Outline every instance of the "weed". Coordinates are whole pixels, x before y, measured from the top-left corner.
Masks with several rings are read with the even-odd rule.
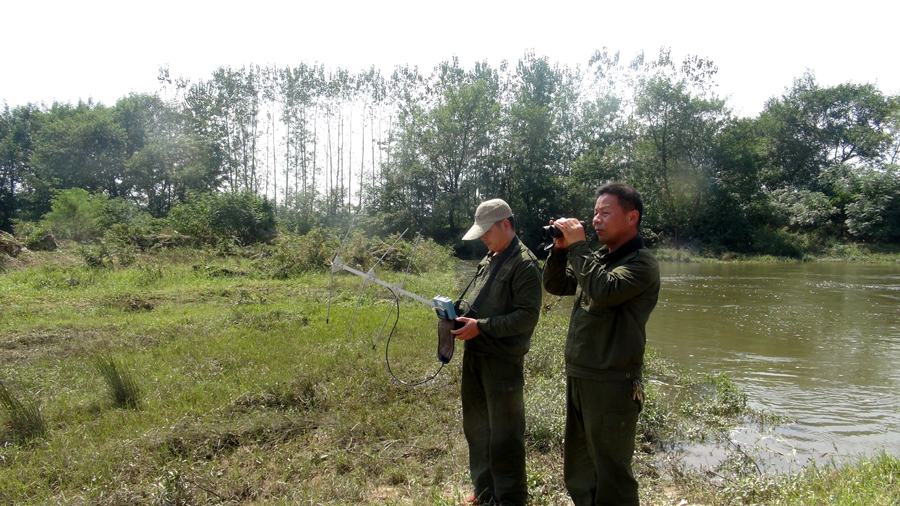
[[[113,258],[106,244],[102,243],[95,243],[82,246],[79,249],[79,253],[86,267],[93,268],[98,268],[111,267],[113,263]]]
[[[130,372],[122,368],[111,354],[107,352],[100,352],[91,357],[93,364],[102,377],[107,387],[114,406],[120,408],[138,409],[141,407],[140,388]]]
[[[747,405],[747,395],[742,391],[738,387],[731,378],[724,374],[708,376],[708,380],[715,388],[716,396],[715,394],[714,403],[710,411],[716,415],[728,417],[734,417],[744,412]]]
[[[541,453],[550,454],[559,453],[562,448],[565,420],[565,384],[561,377],[554,379],[543,379],[536,381],[530,381],[527,388],[525,401],[526,407],[526,443],[529,448]]]
[[[46,432],[46,426],[37,403],[33,400],[24,402],[20,400],[0,380],[0,406],[6,413],[8,418],[7,425],[7,430],[5,434],[0,434],[0,442],[24,443],[44,436]]]
[[[181,506],[189,503],[187,496],[187,492],[180,474],[177,470],[168,470],[165,475],[161,478],[157,484],[159,491],[152,503],[153,506]]]

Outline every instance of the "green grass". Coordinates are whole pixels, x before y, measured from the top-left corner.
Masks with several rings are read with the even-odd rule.
[[[140,386],[130,371],[122,366],[117,359],[108,352],[100,352],[94,354],[91,359],[107,386],[113,407],[137,409],[141,408]]]
[[[346,274],[335,275],[330,323],[326,323],[331,279],[327,272],[285,269],[294,251],[278,245],[272,253],[263,249],[227,256],[205,251],[175,250],[139,255],[126,265],[89,269],[75,253],[23,253],[0,274],[0,380],[11,399],[25,398],[41,418],[43,430],[28,438],[12,436],[17,408],[0,410],[5,430],[0,446],[0,504],[457,504],[469,492],[466,451],[458,396],[462,348],[434,381],[412,389],[391,380],[385,366],[385,347],[393,316],[378,344],[374,344],[393,303],[385,288],[368,285],[351,329],[362,280]],[[810,470],[787,478],[758,475],[737,466],[727,475],[732,487],[678,465],[677,443],[720,437],[737,417],[765,417],[746,408],[746,397],[726,378],[709,378],[679,370],[652,352],[647,358],[647,405],[640,423],[636,467],[645,504],[677,504],[679,497],[706,504],[739,504],[752,493],[764,504],[814,504],[809,497],[834,497],[846,504],[895,504],[897,460],[892,457]],[[526,361],[528,476],[533,505],[562,505],[568,502],[562,482],[562,428],[564,420],[564,368],[562,354],[567,318],[543,314]],[[436,371],[436,322],[431,309],[404,299],[399,323],[387,350],[394,372],[405,381],[422,380]],[[457,294],[461,282],[452,262],[432,250],[440,269],[420,266],[404,287],[425,296]],[[113,401],[109,380],[97,367],[105,364],[124,392],[130,376],[137,404]],[[378,274],[397,283],[404,274],[385,269]]]
[[[22,401],[0,380],[0,411],[4,412],[7,419],[5,426],[5,430],[0,433],[0,442],[19,443],[27,443],[44,436],[46,432],[46,425],[37,404],[34,400]]]
[[[674,483],[679,491],[689,491],[690,504],[711,504],[729,506],[755,504],[771,506],[820,506],[843,505],[891,506],[900,504],[900,488],[897,483],[900,478],[900,461],[897,457],[883,453],[875,456],[860,457],[844,461],[837,460],[823,464],[812,463],[807,467],[790,474],[773,475],[759,474],[753,471],[736,474],[725,474],[713,471],[682,468],[672,474]]]

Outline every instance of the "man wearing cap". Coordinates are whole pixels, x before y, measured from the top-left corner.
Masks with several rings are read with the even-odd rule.
[[[501,199],[491,199],[479,205],[475,214],[475,223],[464,236],[463,240],[481,239],[490,251],[479,264],[471,286],[470,309],[456,321],[464,325],[453,333],[456,338],[465,341],[461,385],[464,432],[469,446],[469,464],[474,493],[466,499],[466,504],[501,504],[505,506],[523,506],[527,498],[527,482],[525,465],[524,358],[530,347],[530,340],[538,320],[542,296],[540,267],[534,254],[518,240],[515,229],[515,219],[509,205]]]

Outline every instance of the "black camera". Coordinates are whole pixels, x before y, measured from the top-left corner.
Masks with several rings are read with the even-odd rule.
[[[541,236],[544,241],[552,241],[553,239],[563,237],[562,231],[554,225],[549,225],[541,228]],[[582,227],[586,228],[585,222],[579,221]]]

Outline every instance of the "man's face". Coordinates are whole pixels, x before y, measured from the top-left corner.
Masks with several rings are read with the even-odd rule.
[[[490,251],[495,253],[503,251],[508,246],[511,239],[507,230],[509,225],[504,226],[506,220],[502,220],[493,224],[480,238]]]
[[[599,241],[609,247],[610,251],[613,251],[630,240],[637,232],[637,222],[638,214],[637,210],[626,212],[620,204],[617,196],[610,194],[604,194],[599,197],[595,206],[595,214],[592,222]]]

